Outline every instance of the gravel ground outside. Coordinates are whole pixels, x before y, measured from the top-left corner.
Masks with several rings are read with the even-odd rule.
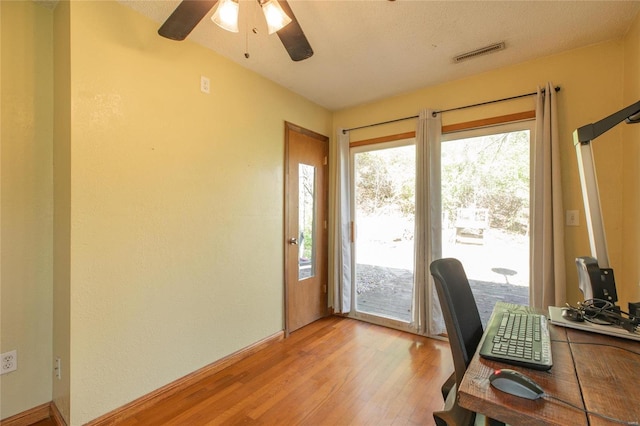
[[[357,268],[358,275],[363,278],[363,286],[358,290],[357,298],[358,310],[374,314],[379,314],[404,321],[410,322],[413,276],[411,270],[406,270],[359,264]],[[486,325],[496,302],[501,301],[519,304],[528,305],[529,298],[528,287],[500,282],[484,281],[469,279],[470,284],[483,324]]]
[[[473,292],[483,324],[487,323],[496,302],[500,301],[528,305],[529,301],[528,237],[508,235],[493,229],[485,234],[484,239],[475,244],[456,242],[450,231],[443,233],[443,257],[455,257],[462,262]],[[382,240],[370,241],[358,248],[356,263],[357,286],[356,303],[359,311],[382,315],[406,321],[410,321],[413,277],[413,240]]]

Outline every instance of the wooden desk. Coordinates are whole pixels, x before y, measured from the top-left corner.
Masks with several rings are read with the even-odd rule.
[[[534,370],[481,358],[476,352],[466,372],[458,392],[459,404],[465,408],[511,425],[607,425],[620,424],[593,414],[586,414],[583,409],[627,422],[640,422],[640,342],[570,329],[549,324],[552,346],[553,367],[547,372]],[[497,368],[510,368],[522,372],[537,382],[548,396],[535,400],[529,400],[504,393],[489,386],[489,376]],[[580,408],[575,408],[558,401],[554,397]],[[635,354],[621,348],[629,349]]]

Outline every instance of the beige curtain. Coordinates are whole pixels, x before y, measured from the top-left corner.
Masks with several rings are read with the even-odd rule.
[[[335,313],[349,313],[351,306],[352,266],[352,246],[350,232],[351,217],[350,208],[350,169],[349,145],[350,137],[349,132],[339,128],[336,135],[337,144],[336,167],[333,168],[335,174],[334,178],[335,192],[333,240],[335,248],[333,260],[333,305]]]
[[[549,306],[558,306],[564,304],[566,299],[564,242],[564,229],[560,156],[557,117],[556,94],[554,86],[548,82],[545,88],[538,88],[537,98],[533,187],[533,201],[531,250],[532,256],[530,288],[530,306],[545,309]]]
[[[439,302],[429,270],[430,261],[440,258],[442,253],[441,196],[440,190],[441,186],[440,154],[441,144],[441,121],[440,114],[435,114],[432,110],[427,109],[420,111],[416,133],[416,176],[414,256],[415,271],[414,276],[413,301],[413,325],[419,334],[436,335],[445,332],[445,326]]]

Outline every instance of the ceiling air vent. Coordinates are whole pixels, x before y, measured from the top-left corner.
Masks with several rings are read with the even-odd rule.
[[[454,57],[454,62],[458,63],[473,58],[495,52],[505,49],[505,42],[500,42],[471,51]]]

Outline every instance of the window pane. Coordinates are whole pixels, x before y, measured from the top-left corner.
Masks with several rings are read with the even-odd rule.
[[[482,320],[486,324],[496,302],[502,301],[525,305],[529,305],[529,260],[530,154],[530,131],[520,130],[446,141],[442,143],[442,177],[443,257],[456,257],[462,262],[470,282]]]
[[[411,314],[414,266],[413,266],[415,198],[415,145],[403,146],[356,153],[354,157],[354,181],[355,215],[357,233],[355,250],[356,258],[356,311],[409,323],[411,319]]]
[[[299,239],[299,280],[315,276],[315,255],[316,251],[314,241],[316,221],[315,212],[315,169],[312,165],[300,164],[299,167],[299,228],[300,232]]]

